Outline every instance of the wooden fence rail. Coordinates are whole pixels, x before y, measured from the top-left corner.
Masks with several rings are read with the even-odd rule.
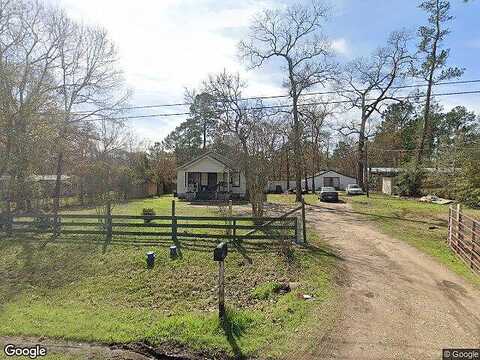
[[[464,214],[462,210],[460,203],[456,208],[452,207],[449,208],[448,235],[448,243],[451,249],[476,273],[480,274],[480,221],[472,218]]]
[[[175,210],[175,203],[172,201],[172,216],[162,216],[112,215],[108,208],[106,215],[78,214],[61,214],[56,217],[52,214],[26,214],[20,215],[0,214],[0,231],[10,235],[14,233],[51,234],[55,236],[66,235],[92,235],[101,236],[107,243],[126,240],[117,238],[127,236],[135,238],[132,242],[142,241],[141,237],[152,237],[157,240],[168,238],[175,244],[179,239],[210,239],[235,241],[242,240],[286,240],[298,242],[297,233],[298,222],[297,217],[282,216],[277,218],[269,217],[259,218],[236,216],[177,216]]]

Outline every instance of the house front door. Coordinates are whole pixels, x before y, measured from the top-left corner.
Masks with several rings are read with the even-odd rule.
[[[212,191],[216,190],[217,180],[217,173],[208,173],[208,190]]]

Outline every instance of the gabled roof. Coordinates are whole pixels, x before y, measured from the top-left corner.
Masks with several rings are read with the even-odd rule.
[[[232,170],[238,170],[238,166],[236,163],[229,159],[212,151],[210,151],[176,168],[179,169],[183,169],[203,159],[208,157],[222,164],[228,168]]]
[[[333,172],[340,175],[353,179],[355,179],[356,178],[348,175],[346,175],[341,173],[335,170],[329,169],[327,170],[320,170],[319,172],[312,176],[307,177],[307,179],[312,179],[310,178],[315,177],[323,175],[329,172]],[[304,179],[303,180],[304,182]]]

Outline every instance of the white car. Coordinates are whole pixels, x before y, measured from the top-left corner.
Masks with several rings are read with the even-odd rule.
[[[363,191],[359,185],[355,184],[348,184],[346,188],[346,194],[349,195],[362,195],[363,193]]]

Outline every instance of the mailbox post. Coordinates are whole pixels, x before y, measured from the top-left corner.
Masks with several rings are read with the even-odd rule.
[[[225,300],[224,277],[224,261],[228,253],[228,247],[227,243],[221,242],[214,250],[214,261],[217,261],[219,264],[218,290],[219,310],[219,318],[224,321],[225,318]]]

